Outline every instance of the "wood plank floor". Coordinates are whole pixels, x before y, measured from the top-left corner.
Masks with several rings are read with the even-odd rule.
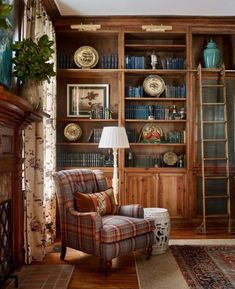
[[[66,255],[66,261],[60,261],[60,254],[51,252],[52,248],[48,247],[48,253],[43,263],[48,264],[68,263],[76,266],[71,281],[69,285],[69,289],[139,289],[133,254],[129,254],[128,256],[121,257],[114,259],[112,273],[109,277],[104,276],[99,260],[93,256],[88,255],[84,253],[75,250],[69,249]],[[195,230],[175,230],[171,230],[171,239],[235,239],[235,235],[224,233],[212,233],[205,235],[200,235],[195,232]]]

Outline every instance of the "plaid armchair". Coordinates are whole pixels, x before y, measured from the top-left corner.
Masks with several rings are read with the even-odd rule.
[[[61,239],[62,249],[60,258],[63,260],[66,254],[66,247],[70,247],[90,254],[95,255],[101,259],[104,265],[106,274],[111,273],[112,259],[118,256],[124,255],[141,248],[146,248],[147,252],[147,258],[150,258],[154,241],[154,232],[155,225],[153,219],[143,219],[143,208],[139,205],[134,205],[118,206],[115,215],[105,215],[101,216],[98,212],[78,212],[75,207],[74,194],[78,189],[84,193],[99,192],[106,190],[107,186],[106,180],[101,170],[71,169],[73,170],[65,170],[57,172],[54,177],[56,185],[56,192],[58,200],[61,230]]]

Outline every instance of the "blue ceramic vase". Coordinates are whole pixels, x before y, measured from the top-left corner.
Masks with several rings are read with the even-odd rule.
[[[220,59],[221,55],[220,50],[217,46],[215,42],[211,39],[210,40],[207,44],[206,48],[203,51],[203,56],[205,68],[218,68],[220,64]]]

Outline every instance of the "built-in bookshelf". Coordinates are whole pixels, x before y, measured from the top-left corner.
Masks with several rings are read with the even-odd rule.
[[[138,33],[125,33],[124,37],[125,41],[125,92],[124,105],[125,109],[124,118],[131,145],[130,149],[125,155],[125,166],[149,168],[176,167],[181,168],[186,166],[187,144],[186,138],[187,124],[187,73],[186,69],[187,65],[186,52],[186,33],[152,33],[143,31]],[[155,96],[149,95],[144,86],[144,81],[150,76],[160,77],[164,83],[164,89],[160,94]],[[178,158],[172,164],[167,164],[164,155],[170,153]],[[146,130],[149,135],[143,136]],[[158,131],[157,135],[154,131]]]
[[[58,20],[55,24],[57,40],[57,93],[58,97],[57,132],[57,169],[80,167],[85,168],[100,168],[110,177],[112,173],[112,151],[98,148],[101,133],[104,126],[125,126],[130,145],[129,149],[118,151],[118,161],[121,203],[139,203],[146,207],[167,207],[173,220],[181,221],[196,219],[199,211],[198,196],[201,167],[199,158],[200,152],[198,102],[198,63],[203,64],[202,53],[206,44],[212,37],[220,49],[226,72],[228,87],[228,95],[233,98],[235,85],[234,74],[235,65],[234,48],[235,38],[233,18],[210,18],[138,17],[118,17],[114,19],[94,17],[89,18]],[[98,96],[103,99],[97,107],[92,99],[85,115],[68,102],[68,85],[80,88],[84,84],[87,90],[95,86],[108,86],[108,95]],[[99,58],[95,66],[86,70],[75,65],[74,54],[81,46],[90,46],[97,51]],[[160,78],[164,83],[164,89],[155,96],[149,94],[144,85],[145,80],[150,76]],[[64,129],[70,123],[75,123],[81,130],[81,136],[75,141],[69,141],[64,135]],[[70,24],[87,23],[101,24],[101,29],[94,31],[80,31],[71,29]],[[234,125],[232,125],[229,150],[233,156],[234,150]],[[207,69],[206,73],[217,80],[220,76],[220,69],[214,70]],[[230,99],[229,113],[233,116],[233,100]],[[68,104],[73,108],[68,116]],[[152,135],[147,135],[149,129]],[[147,30],[142,26],[148,25]]]

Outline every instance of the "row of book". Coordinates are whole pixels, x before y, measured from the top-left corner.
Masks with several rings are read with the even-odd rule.
[[[137,143],[139,139],[140,132],[135,131],[137,130],[131,129],[126,129],[127,137],[128,137],[128,141],[131,143]]]
[[[171,106],[159,105],[135,105],[127,104],[125,110],[125,118],[128,119],[150,119],[148,118],[159,120],[166,120],[183,119],[185,118],[185,114],[181,116],[177,111],[177,110],[174,105],[174,110]]]
[[[125,65],[126,69],[146,69],[147,67],[147,60],[146,56],[134,56],[126,55],[125,58]]]
[[[143,56],[134,56],[126,55],[125,58],[125,65],[126,69],[150,69],[152,68],[149,61],[149,57]],[[160,69],[184,69],[185,67],[185,59],[180,57],[175,57],[177,58],[171,57],[163,58],[161,57],[160,61],[157,67],[155,68]],[[99,62],[100,68],[105,69],[117,69],[118,67],[118,55],[116,54],[104,54],[106,55],[101,55]],[[77,67],[74,62],[73,55],[69,53],[58,53],[57,56],[57,66],[58,68],[67,69]]]
[[[183,84],[179,86],[171,85],[165,85],[165,90],[161,97],[174,98],[185,98],[186,96],[186,86],[187,85]],[[143,97],[147,95],[144,93],[144,89],[142,85],[138,86],[126,86],[125,89],[125,93],[126,97],[134,97],[138,98],[139,97]]]
[[[151,64],[149,60],[149,56],[137,56],[125,55],[125,65],[126,69],[150,69],[152,68]],[[160,59],[158,63],[157,64],[156,69],[184,69],[186,65],[185,64],[185,59],[181,57],[160,57]]]
[[[104,129],[100,128],[93,128],[90,132],[89,136],[88,137],[88,142],[100,143],[99,142],[101,137],[102,131]]]
[[[164,93],[165,97],[170,98],[185,98],[186,96],[186,86],[187,85],[183,84],[179,86],[171,85],[165,85],[165,89]]]
[[[165,58],[161,58],[161,68],[164,69],[185,69],[185,59],[180,57],[175,57],[177,58],[172,57],[169,57]]]
[[[57,154],[57,166],[76,167],[102,167],[109,166],[108,161],[104,154],[98,153],[93,153],[61,153]],[[130,151],[126,156],[125,161],[125,165],[129,167],[163,167],[168,166],[164,163],[162,154],[158,155],[141,155],[137,154],[133,155]],[[173,166],[178,167],[184,167],[186,162],[185,159],[185,154],[180,154],[182,155],[178,155],[176,164]],[[110,158],[110,162],[112,165],[112,161]]]
[[[125,93],[126,97],[143,97],[144,95],[144,90],[143,85],[139,85],[141,86],[129,86],[125,87]]]
[[[71,167],[69,166],[84,167],[100,167],[105,166],[105,155],[100,153],[89,152],[87,153],[58,153],[57,156],[57,166],[66,166]]]
[[[103,54],[105,55],[101,55],[99,62],[100,68],[105,69],[117,69],[118,67],[118,55],[116,54]],[[58,68],[67,69],[77,67],[74,62],[74,59],[72,54],[68,53],[58,53],[57,56],[57,66]]]
[[[106,55],[101,55],[100,60],[100,67],[103,69],[117,69],[118,67],[118,58],[117,54],[104,54]]]
[[[163,157],[164,154],[156,155],[141,155],[130,153],[126,154],[125,161],[125,165],[128,167],[139,167],[143,168],[148,167],[168,167],[168,165],[164,162]],[[175,164],[171,167],[179,167],[179,168],[187,166],[186,165],[186,156],[185,154],[181,154],[177,156],[177,160]]]
[[[184,130],[176,131],[178,130],[172,130],[174,131],[170,131],[164,134],[163,139],[164,142],[169,143],[186,143],[186,131]]]
[[[186,134],[185,130],[179,130],[181,131],[175,130],[164,133],[161,137],[161,138],[160,142],[165,143],[185,143],[186,141]],[[139,132],[135,131],[137,130],[130,129],[126,129],[127,136],[130,143],[136,143],[144,141],[142,139],[141,131]],[[89,136],[88,137],[88,142],[99,143],[101,136],[102,132],[102,128],[93,128],[90,132]]]
[[[66,53],[57,53],[57,67],[59,68],[66,69],[73,68],[75,66],[74,62],[73,55]]]

